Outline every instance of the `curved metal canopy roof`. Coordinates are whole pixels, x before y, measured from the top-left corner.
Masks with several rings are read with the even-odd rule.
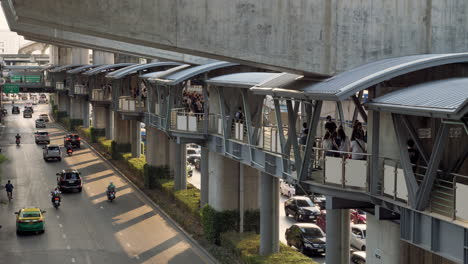
[[[84,65],[80,67],[75,68],[67,71],[68,74],[78,74],[96,67],[102,66],[102,64],[87,64],[89,65]]]
[[[144,74],[139,77],[145,79],[146,79],[151,82],[154,82],[165,76],[172,74],[175,72],[185,69],[191,66],[192,65],[186,64],[182,64],[184,65],[177,66],[164,71],[153,72]]]
[[[468,113],[468,78],[454,78],[419,84],[395,91],[374,99],[367,104],[370,109],[389,112],[422,116],[456,119],[460,119]]]
[[[67,65],[59,66],[48,71],[56,73],[64,71],[78,67],[83,66],[83,64],[69,64]]]
[[[153,63],[143,64],[139,64],[126,67],[112,72],[107,74],[106,78],[116,79],[120,79],[137,72],[145,69],[152,68],[168,66],[178,66],[183,64],[176,62],[155,62]]]
[[[206,81],[212,85],[227,87],[248,88],[265,83],[275,83],[281,85],[285,81],[289,81],[293,79],[297,78],[297,75],[285,73],[265,72],[245,72],[241,73],[238,73],[219,76],[215,77]]]
[[[310,84],[300,88],[295,91],[290,91],[282,89],[275,89],[278,87],[262,88],[251,88],[255,93],[270,94],[280,96],[284,96],[292,92],[296,94],[296,97],[306,97],[311,99],[339,101],[349,97],[362,90],[389,79],[405,74],[423,69],[449,64],[468,62],[468,53],[455,53],[453,54],[430,54],[407,56],[387,59],[378,61],[363,65],[351,70],[342,73],[318,83],[311,81]]]
[[[197,66],[189,68],[185,70],[176,72],[168,76],[167,75],[164,79],[160,79],[154,80],[158,83],[169,85],[176,85],[193,77],[200,74],[208,72],[214,70],[227,67],[239,65],[239,64],[230,62],[218,61],[218,62],[207,64]]]
[[[85,75],[90,76],[98,74],[106,71],[112,69],[121,69],[119,68],[130,66],[136,64],[134,63],[120,63],[116,64],[107,64],[94,68],[83,73]]]

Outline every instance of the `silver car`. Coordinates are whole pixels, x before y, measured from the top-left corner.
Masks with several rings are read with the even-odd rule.
[[[52,159],[57,159],[55,160],[61,161],[61,153],[60,146],[58,145],[48,145],[43,147],[43,159],[46,161],[48,161]]]
[[[35,127],[38,128],[46,128],[45,120],[43,119],[36,119],[35,123]]]
[[[49,135],[47,131],[36,131],[35,134],[35,142],[36,144],[43,143],[50,144],[50,139]]]

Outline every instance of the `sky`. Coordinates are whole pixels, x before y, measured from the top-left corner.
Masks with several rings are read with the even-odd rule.
[[[10,31],[5,17],[1,5],[0,6],[0,31]]]

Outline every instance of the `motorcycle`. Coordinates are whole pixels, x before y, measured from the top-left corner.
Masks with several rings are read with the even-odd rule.
[[[71,156],[73,153],[73,149],[71,148],[67,148],[67,152],[68,156]]]
[[[20,144],[20,139],[16,139],[16,145],[19,146]]]
[[[115,198],[115,191],[109,191],[107,195],[108,197],[108,199],[111,203]]]
[[[54,197],[53,198],[53,205],[57,210],[60,205],[60,198],[56,196]]]

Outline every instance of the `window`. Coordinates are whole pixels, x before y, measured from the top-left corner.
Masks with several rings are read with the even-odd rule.
[[[19,216],[22,218],[36,217],[40,217],[40,213],[38,212],[30,212],[22,211],[21,215]]]
[[[310,237],[319,238],[323,237],[323,233],[317,228],[301,228],[301,230],[304,234],[305,236]]]
[[[313,207],[314,205],[310,199],[306,199],[302,200],[298,200],[296,201],[298,206],[301,207]]]
[[[64,176],[65,179],[70,180],[74,180],[79,179],[79,175],[76,173],[66,173]]]

